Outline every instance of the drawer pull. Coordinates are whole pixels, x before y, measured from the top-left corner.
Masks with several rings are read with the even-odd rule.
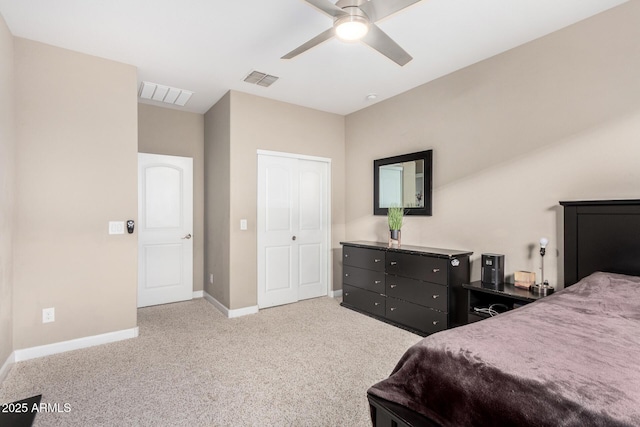
[[[439,298],[440,295],[432,295],[432,298],[435,299]]]
[[[395,261],[392,261],[391,260],[390,265],[394,266],[397,265],[397,262]]]
[[[349,277],[349,273],[345,273],[345,277]]]
[[[394,311],[396,308],[395,307],[391,307],[390,310],[390,311]]]
[[[391,283],[390,288],[395,288],[398,286],[396,284],[392,284]]]
[[[432,322],[434,326],[435,325],[436,325],[440,322],[438,321],[434,321]]]
[[[381,262],[381,259],[374,259],[374,262],[377,263]]]
[[[437,273],[441,270],[439,268],[435,268],[431,271],[433,271],[433,273]]]
[[[374,305],[377,306],[381,303],[378,302],[375,302]]]
[[[349,292],[345,292],[344,295],[345,296],[349,296]]]
[[[375,284],[379,284],[382,282],[379,280],[375,280],[374,282]]]
[[[349,257],[349,254],[344,254],[344,257],[347,258]]]

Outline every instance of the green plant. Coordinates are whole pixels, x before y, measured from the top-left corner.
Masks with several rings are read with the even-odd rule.
[[[400,230],[402,226],[403,221],[404,209],[398,206],[388,207],[388,215],[387,213],[388,218],[389,230]]]

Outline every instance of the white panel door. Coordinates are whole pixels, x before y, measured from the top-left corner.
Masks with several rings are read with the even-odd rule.
[[[298,270],[296,237],[298,226],[298,217],[296,208],[298,188],[297,173],[297,160],[293,158],[265,156],[260,155],[258,159],[258,296],[258,307],[262,308],[294,302],[298,300],[298,287],[296,281]]]
[[[193,242],[192,238],[193,220],[193,160],[190,158],[139,153],[138,162],[138,307],[142,307],[191,299],[193,294]]]
[[[328,164],[324,162],[287,157],[266,155],[258,155],[258,306],[262,308],[294,302],[303,299],[327,295],[328,289]]]
[[[328,291],[328,256],[329,246],[327,229],[328,225],[327,170],[327,163],[307,160],[298,160],[299,193],[298,202],[298,222],[299,226],[297,235],[298,255],[298,282],[299,290],[298,299],[300,300],[322,296],[326,296]]]

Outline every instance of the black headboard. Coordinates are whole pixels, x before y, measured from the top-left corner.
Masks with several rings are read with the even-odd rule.
[[[602,271],[640,276],[640,200],[601,200],[597,201],[571,201],[559,202],[564,208],[564,261],[565,287],[572,285],[581,279],[596,271]]]

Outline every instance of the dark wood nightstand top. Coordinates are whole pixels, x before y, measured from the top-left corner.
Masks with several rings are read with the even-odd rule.
[[[526,289],[518,288],[510,283],[506,283],[497,287],[494,287],[490,285],[484,284],[480,281],[476,281],[469,284],[463,284],[462,287],[472,291],[485,293],[499,295],[528,302],[533,302],[543,297],[545,295],[538,295]]]

